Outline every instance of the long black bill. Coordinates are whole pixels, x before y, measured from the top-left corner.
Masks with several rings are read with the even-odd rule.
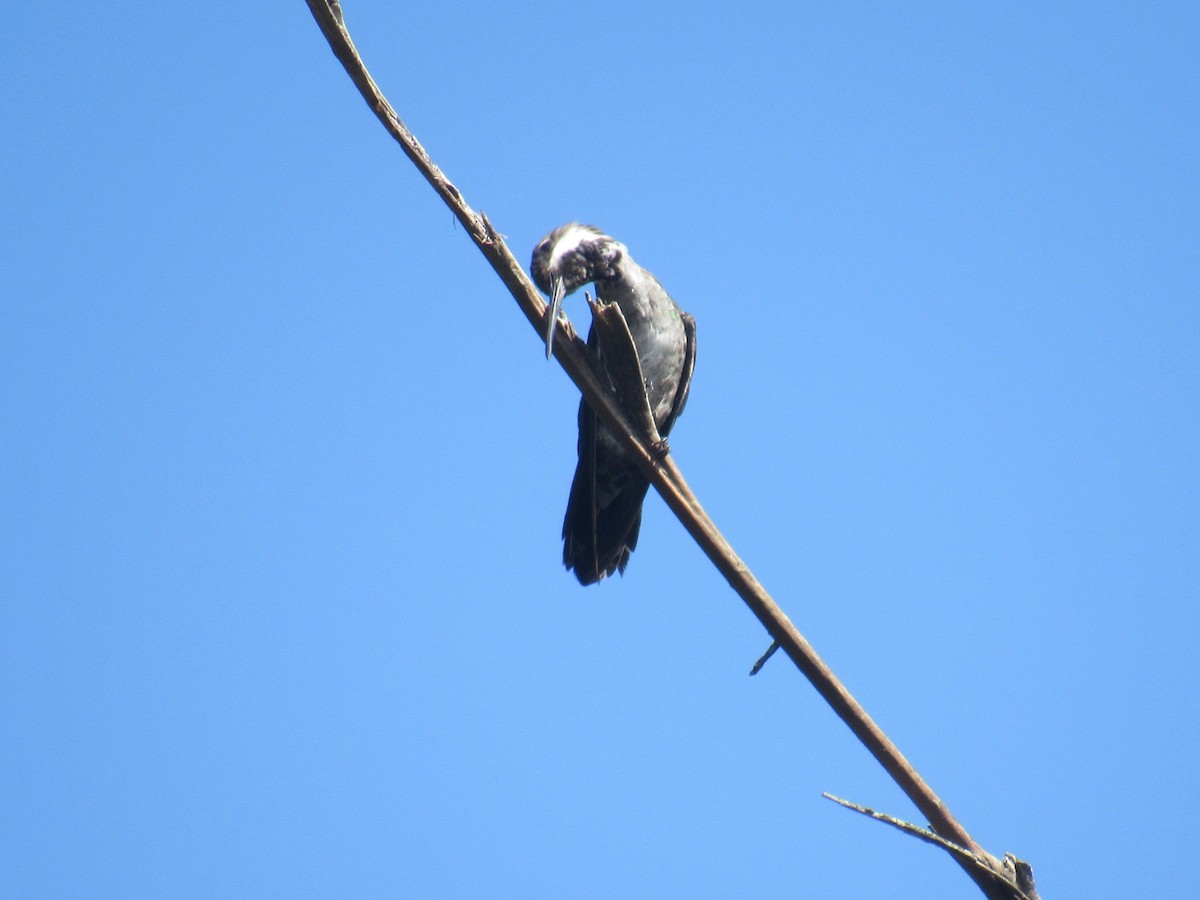
[[[548,360],[551,356],[553,349],[553,338],[565,294],[563,281],[561,277],[556,277],[552,279],[551,292],[551,298],[548,313],[548,320],[546,328],[546,356]]]

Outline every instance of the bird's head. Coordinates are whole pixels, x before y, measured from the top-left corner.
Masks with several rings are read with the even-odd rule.
[[[625,248],[622,244],[592,226],[570,223],[549,232],[536,246],[531,263],[531,273],[536,286],[550,297],[546,335],[547,357],[551,355],[553,337],[563,298],[588,283],[614,277]]]

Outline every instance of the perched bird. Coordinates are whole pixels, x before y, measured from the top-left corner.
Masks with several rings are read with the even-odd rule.
[[[638,265],[623,244],[593,227],[571,222],[550,232],[536,245],[531,262],[532,280],[551,298],[546,335],[547,355],[551,352],[554,330],[564,297],[590,282],[594,283],[598,301],[617,304],[628,324],[640,362],[650,407],[661,437],[666,438],[687,400],[695,359],[696,339],[695,320],[678,306],[653,275]],[[578,460],[563,526],[563,561],[583,585],[592,584],[617,571],[623,572],[638,541],[643,500],[650,484],[588,404],[581,399],[578,416]],[[587,342],[602,374],[608,372],[592,327]]]

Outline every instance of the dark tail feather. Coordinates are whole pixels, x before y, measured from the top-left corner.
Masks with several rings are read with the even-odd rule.
[[[594,473],[581,463],[575,474],[563,527],[563,561],[568,570],[573,569],[579,582],[584,585],[595,583],[614,572],[623,572],[637,544],[641,521],[642,506],[649,484],[635,469],[629,469],[621,478],[622,483],[614,496],[599,496],[596,487]]]

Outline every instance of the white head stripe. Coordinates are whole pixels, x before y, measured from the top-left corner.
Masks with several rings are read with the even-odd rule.
[[[552,248],[548,267],[550,271],[557,271],[563,257],[576,250],[585,241],[599,236],[597,232],[588,227],[573,223],[559,236]]]

